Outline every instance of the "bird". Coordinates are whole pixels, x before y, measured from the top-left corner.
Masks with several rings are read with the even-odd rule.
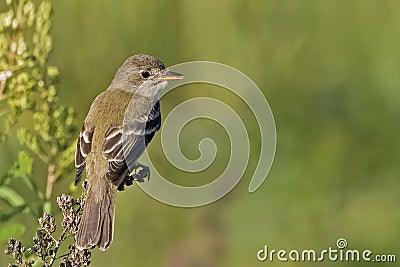
[[[86,178],[84,185],[85,202],[75,239],[76,247],[81,250],[97,246],[102,251],[106,250],[110,245],[113,239],[116,195],[118,190],[122,190],[125,182],[134,180],[140,182],[150,178],[150,171],[148,167],[139,163],[138,159],[161,126],[161,120],[159,96],[161,90],[167,85],[168,81],[183,79],[183,75],[169,70],[161,61],[152,56],[141,54],[127,58],[116,73],[112,81],[106,90],[98,95],[93,102],[85,119],[76,144],[75,163],[76,171],[75,186],[78,185],[86,168]]]

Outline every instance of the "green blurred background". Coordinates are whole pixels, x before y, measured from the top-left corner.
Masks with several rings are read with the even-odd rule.
[[[400,197],[399,191],[400,157],[400,15],[400,2],[395,0],[344,0],[332,1],[288,0],[152,1],[125,0],[115,1],[86,0],[82,1],[54,1],[52,64],[58,66],[61,72],[60,93],[61,101],[77,110],[79,125],[83,122],[92,100],[107,87],[119,65],[130,55],[144,53],[158,57],[167,65],[196,60],[206,60],[220,62],[241,70],[257,83],[268,100],[275,117],[278,139],[276,157],[269,176],[259,190],[252,194],[246,192],[258,158],[259,132],[250,110],[238,97],[216,86],[194,85],[169,93],[162,101],[162,111],[165,115],[178,103],[196,96],[215,97],[232,106],[245,122],[251,137],[251,161],[241,182],[231,193],[216,203],[200,208],[176,208],[155,201],[136,187],[131,187],[118,195],[114,241],[108,252],[93,251],[92,266],[282,266],[364,266],[365,263],[328,262],[304,263],[259,262],[255,254],[266,245],[273,249],[324,249],[335,244],[338,238],[345,237],[351,249],[369,249],[378,254],[400,254]],[[226,165],[229,152],[229,139],[221,127],[209,121],[198,120],[184,128],[181,139],[183,152],[191,159],[198,157],[197,141],[206,136],[213,138],[218,146],[218,157],[210,170],[194,175],[173,170],[162,155],[159,134],[149,148],[150,155],[160,161],[160,170],[174,181],[189,184],[203,184],[217,177]],[[30,217],[22,215],[16,219],[25,221],[33,230],[37,223]],[[16,156],[16,148],[7,147],[2,150]],[[0,265],[4,266],[9,258],[3,254],[0,258]],[[59,195],[66,190],[60,185],[56,190]],[[29,240],[31,234],[28,230],[24,240]],[[63,183],[68,187],[74,177]]]

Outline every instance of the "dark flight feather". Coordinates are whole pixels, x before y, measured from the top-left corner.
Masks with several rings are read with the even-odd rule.
[[[86,159],[87,155],[91,152],[93,133],[94,135],[94,128],[90,129],[86,129],[84,124],[83,126],[78,139],[76,148],[75,161],[76,172],[75,185],[76,185],[80,182],[83,172],[85,168]]]

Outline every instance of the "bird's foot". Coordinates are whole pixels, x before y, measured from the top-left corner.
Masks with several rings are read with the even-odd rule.
[[[140,182],[144,182],[145,180],[149,181],[150,179],[150,171],[149,167],[139,163],[134,164],[134,168],[130,174],[128,175],[132,177],[134,181]]]
[[[150,177],[150,171],[149,167],[146,166],[139,163],[135,163],[131,172],[127,175],[122,183],[118,186],[117,190],[122,191],[125,189],[125,186],[130,186],[132,185],[134,181],[139,182],[144,182],[145,180],[149,181]]]

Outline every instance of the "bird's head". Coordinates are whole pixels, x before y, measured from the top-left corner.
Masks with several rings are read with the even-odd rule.
[[[184,75],[168,70],[161,61],[149,55],[140,54],[138,55],[132,56],[127,59],[118,70],[112,82],[112,88],[124,90],[149,97],[156,97],[161,90],[166,86],[168,81],[182,79]]]

